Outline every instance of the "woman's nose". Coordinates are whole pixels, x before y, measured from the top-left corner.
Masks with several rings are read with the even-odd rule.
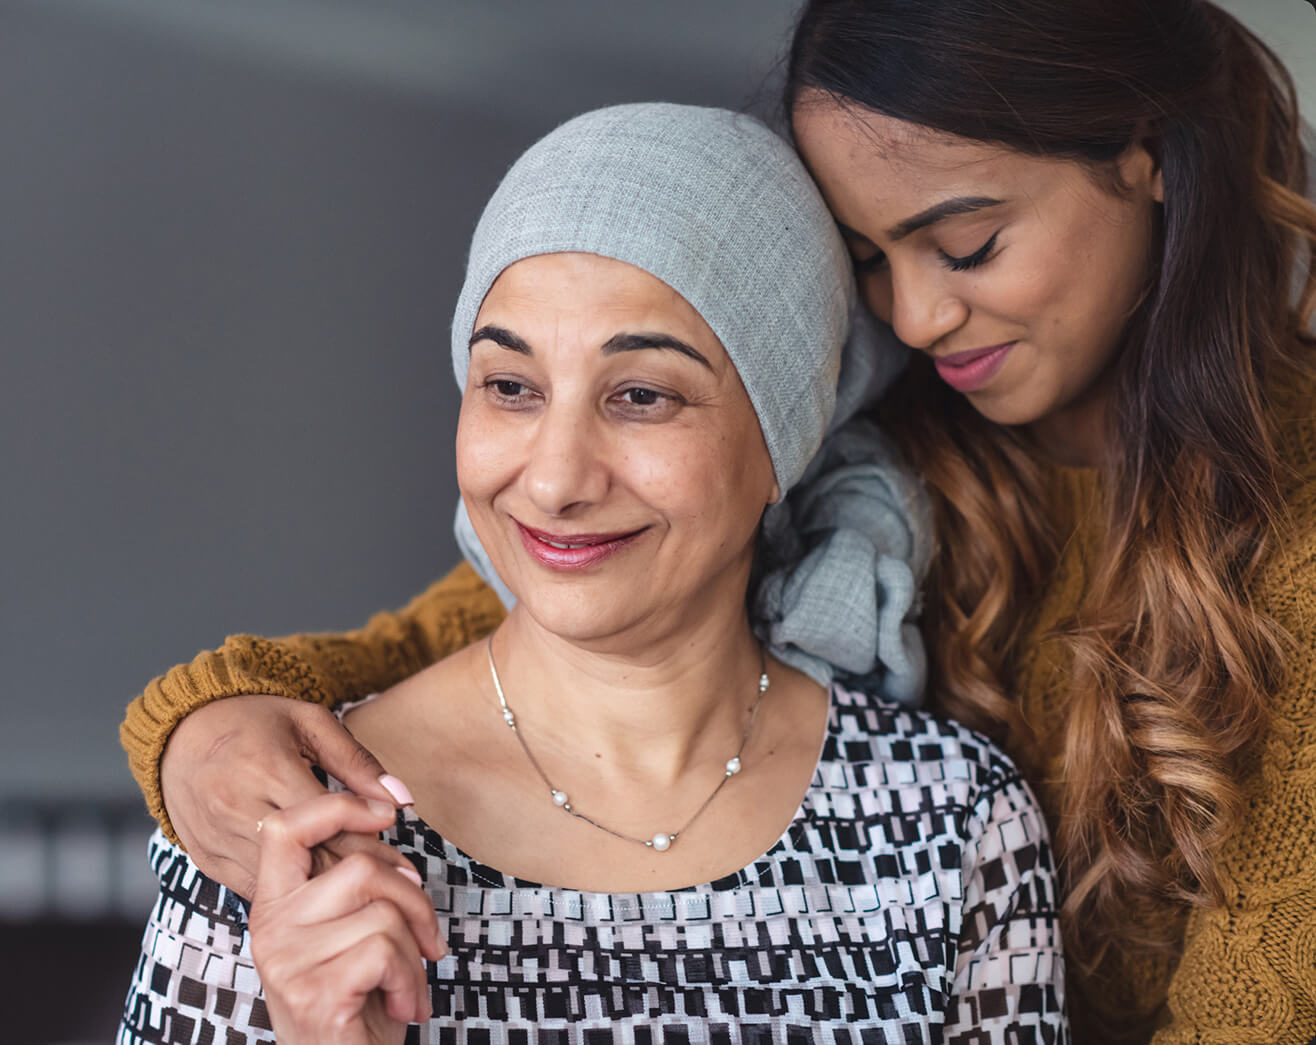
[[[968,316],[968,309],[961,298],[939,280],[916,272],[897,276],[893,271],[890,292],[890,323],[897,336],[906,344],[918,349],[929,349],[939,341],[963,325]]]
[[[547,516],[560,516],[571,513],[572,508],[601,501],[608,487],[608,473],[606,463],[606,433],[599,431],[590,412],[550,403],[545,409],[530,445],[523,475],[527,495],[536,508]]]

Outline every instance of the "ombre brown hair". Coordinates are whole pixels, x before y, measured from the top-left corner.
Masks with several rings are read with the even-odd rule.
[[[880,421],[896,436],[933,496],[939,548],[929,578],[925,614],[933,701],[941,710],[1000,739],[1027,769],[1038,742],[1061,745],[1064,770],[1055,844],[1067,890],[1064,917],[1068,953],[1093,976],[1110,947],[1171,951],[1176,930],[1164,914],[1224,898],[1213,855],[1240,817],[1243,762],[1266,726],[1268,700],[1284,678],[1284,636],[1249,595],[1268,550],[1285,528],[1285,470],[1280,456],[1273,390],[1291,368],[1308,369],[1315,290],[1316,209],[1309,200],[1294,87],[1277,57],[1233,18],[1202,0],[809,0],[800,16],[789,59],[785,100],[789,114],[805,91],[953,135],[1083,164],[1107,191],[1120,191],[1115,161],[1141,142],[1161,164],[1165,201],[1147,294],[1127,325],[1119,353],[1103,478],[1107,518],[1105,542],[1078,613],[1056,636],[1072,658],[1071,689],[1059,737],[1035,738],[1012,697],[1028,631],[1060,550],[1045,500],[1048,469],[1026,431],[989,423],[918,355],[881,408]]]

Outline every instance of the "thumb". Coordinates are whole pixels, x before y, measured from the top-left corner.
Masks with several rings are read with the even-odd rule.
[[[415,801],[410,791],[402,781],[388,773],[379,761],[348,732],[331,712],[321,707],[307,709],[312,712],[299,719],[298,726],[302,748],[308,758],[346,786],[348,790],[364,797],[381,799],[397,806],[411,805]]]

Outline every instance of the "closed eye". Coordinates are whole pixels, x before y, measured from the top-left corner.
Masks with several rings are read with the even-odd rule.
[[[950,255],[944,251],[940,252],[945,263],[953,271],[960,272],[970,270],[980,266],[988,260],[995,245],[1000,232],[993,234],[980,248],[969,255],[961,257]]]
[[[875,271],[881,268],[886,261],[886,256],[884,252],[880,251],[876,251],[864,259],[856,259],[853,264],[854,269],[856,273],[861,275]]]

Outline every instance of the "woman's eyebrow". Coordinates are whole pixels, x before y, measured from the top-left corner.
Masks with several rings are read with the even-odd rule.
[[[627,333],[614,335],[601,347],[602,354],[610,355],[622,352],[650,349],[668,349],[684,354],[712,371],[712,364],[691,345],[673,336],[660,333]],[[468,343],[468,348],[483,340],[490,340],[504,348],[529,356],[533,356],[533,350],[525,340],[507,329],[494,325],[485,325],[475,331]]]
[[[504,348],[529,356],[533,356],[533,352],[529,344],[517,335],[501,327],[493,325],[485,325],[475,331],[468,342],[468,349],[478,342],[484,340],[490,340]]]
[[[673,350],[698,362],[711,371],[713,367],[707,359],[691,345],[673,336],[661,333],[624,333],[615,335],[603,344],[601,352],[605,355],[648,349],[666,349]]]
[[[919,230],[951,216],[969,213],[999,205],[1004,201],[988,197],[967,196],[948,199],[934,205],[899,223],[888,230],[888,236],[894,241],[898,241]]]

